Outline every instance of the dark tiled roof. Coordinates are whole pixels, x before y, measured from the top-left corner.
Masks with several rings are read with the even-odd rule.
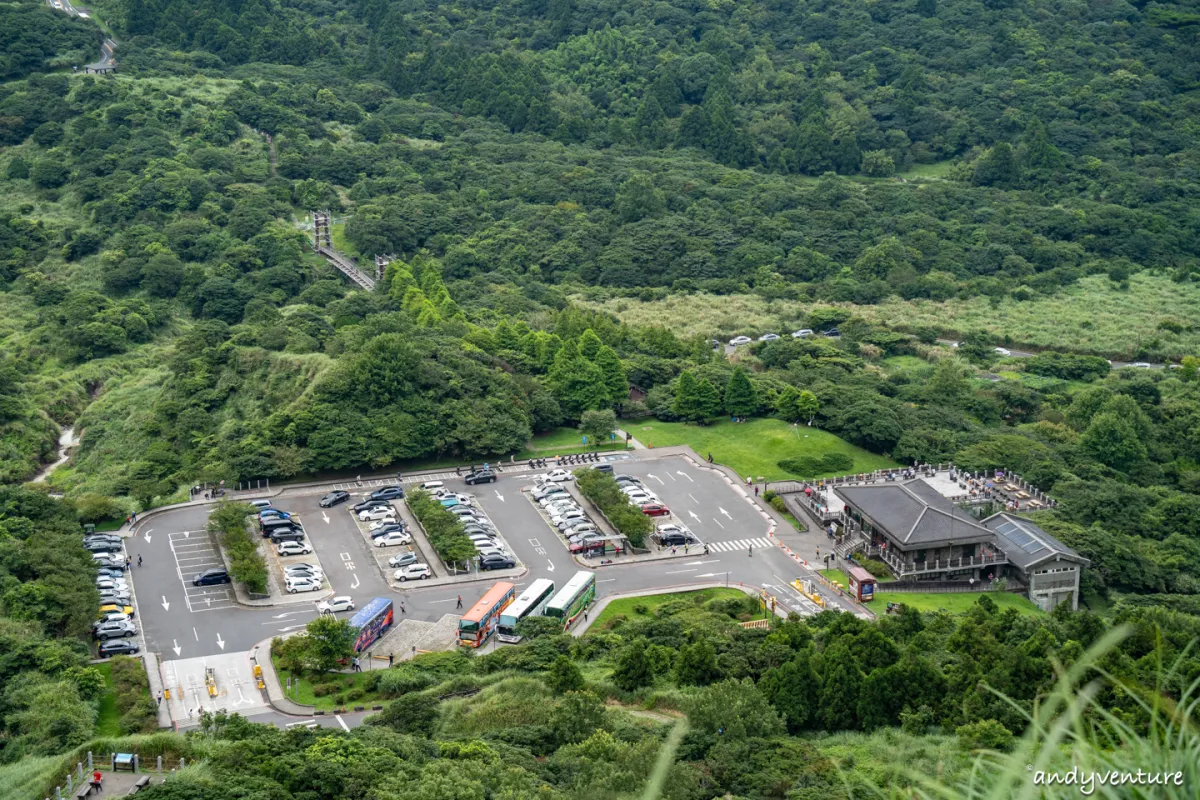
[[[991,542],[996,538],[994,533],[923,480],[915,479],[905,482],[868,484],[861,486],[835,487],[834,491],[848,504],[856,508],[905,549],[950,544],[966,544],[983,541]]]
[[[982,524],[995,533],[997,546],[1004,551],[1010,562],[1025,570],[1040,563],[1057,557],[1085,564],[1089,561],[1030,521],[1002,512],[985,519]]]

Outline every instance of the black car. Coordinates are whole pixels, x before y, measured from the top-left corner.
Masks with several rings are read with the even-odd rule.
[[[369,495],[369,499],[376,500],[387,500],[400,499],[404,498],[404,491],[402,487],[393,485],[382,487],[374,491]]]
[[[352,507],[352,508],[355,513],[372,508],[382,506],[386,506],[390,505],[390,502],[382,499],[369,499],[365,501],[357,504]]]
[[[389,524],[370,532],[371,537],[373,540],[394,532],[404,532],[406,529],[403,523],[396,523],[394,524]]]
[[[198,586],[213,585],[230,583],[231,579],[226,568],[213,568],[197,574],[193,578],[193,585]]]
[[[822,332],[822,336],[831,337],[840,337],[840,332],[838,328],[834,327]]]
[[[597,471],[608,473],[613,473],[613,465],[605,463],[599,463],[601,464],[596,464],[591,468]]]
[[[84,543],[84,548],[93,553],[114,553],[120,551],[122,548],[121,542],[96,541]]]
[[[509,557],[500,555],[483,556],[480,560],[480,568],[484,570],[505,569],[514,568],[516,564],[515,560]]]
[[[335,490],[324,496],[319,502],[319,506],[323,508],[329,508],[340,503],[350,500],[350,493],[343,490]]]
[[[682,532],[666,532],[657,535],[661,545],[666,546],[673,546],[694,544],[698,542],[694,537]]]
[[[474,485],[482,483],[494,482],[498,479],[496,473],[490,469],[485,469],[472,472],[465,476],[464,480],[467,485]]]
[[[134,642],[127,639],[115,639],[102,642],[99,646],[98,650],[100,656],[106,658],[117,655],[130,655],[135,654],[140,650]]]

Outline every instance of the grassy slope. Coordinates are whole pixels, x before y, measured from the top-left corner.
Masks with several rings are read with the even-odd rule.
[[[870,607],[877,613],[883,613],[888,602],[897,603],[923,611],[937,611],[943,609],[951,613],[966,613],[978,600],[981,595],[973,593],[938,593],[878,592]],[[1018,612],[1039,615],[1046,613],[1022,595],[1004,592],[990,592],[986,594],[1002,611],[1014,607]]]
[[[711,588],[692,592],[672,593],[615,599],[607,605],[599,615],[595,617],[588,631],[601,631],[617,616],[623,616],[630,619],[649,618],[653,616],[656,609],[665,604],[681,600],[694,602],[699,598],[702,603],[712,599],[745,598],[745,593],[737,589]],[[633,609],[645,606],[645,613],[638,613]]]
[[[1200,304],[1200,284],[1178,284],[1163,276],[1140,272],[1131,278],[1129,291],[1120,291],[1104,276],[1090,276],[1052,296],[1024,302],[1005,300],[994,306],[984,297],[943,302],[890,300],[874,307],[843,304],[865,318],[899,328],[934,327],[949,335],[978,330],[987,331],[998,342],[1006,340],[1035,347],[1072,350],[1131,359],[1139,344],[1156,338],[1173,358],[1200,352],[1200,327],[1176,334],[1156,328],[1165,317],[1191,323]],[[581,303],[613,313],[624,321],[641,325],[665,325],[681,335],[698,334],[728,338],[735,334],[784,333],[800,327],[805,312],[817,304],[788,301],[768,301],[754,295],[675,295],[660,301],[643,302],[621,298],[597,304],[577,298]]]
[[[749,476],[756,480],[786,480],[796,478],[777,466],[779,460],[804,456],[822,456],[831,452],[846,453],[855,459],[854,467],[848,472],[860,472],[899,466],[887,458],[872,454],[822,430],[804,427],[793,428],[783,421],[774,419],[755,419],[748,422],[735,424],[725,419],[705,427],[648,420],[629,424],[629,429],[636,439],[649,448],[688,444],[702,457],[712,454],[714,461],[732,467],[739,475]]]
[[[105,693],[100,697],[95,735],[99,737],[116,737],[121,735],[120,715],[116,705],[115,684],[112,676],[111,663],[103,663],[95,666],[103,675],[105,683]]]

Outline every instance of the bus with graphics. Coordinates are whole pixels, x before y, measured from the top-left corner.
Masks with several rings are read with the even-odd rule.
[[[479,648],[496,629],[502,612],[514,601],[515,588],[512,583],[498,582],[459,620],[458,631],[459,645]]]
[[[350,621],[351,626],[357,631],[357,636],[354,646],[354,653],[362,652],[368,648],[385,633],[389,630],[394,621],[393,604],[389,598],[373,598],[354,615]]]
[[[551,598],[546,607],[545,616],[560,619],[565,631],[595,599],[596,583],[594,572],[579,571]]]
[[[498,626],[498,640],[507,643],[517,643],[523,638],[515,633],[516,626],[522,619],[532,616],[542,616],[547,603],[554,592],[554,583],[548,579],[537,579],[519,595],[511,605],[501,613]]]

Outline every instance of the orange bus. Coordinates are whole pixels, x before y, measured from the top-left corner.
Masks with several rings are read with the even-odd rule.
[[[458,629],[459,645],[479,648],[496,629],[502,611],[513,602],[515,595],[515,588],[512,583],[498,582],[460,619]]]

